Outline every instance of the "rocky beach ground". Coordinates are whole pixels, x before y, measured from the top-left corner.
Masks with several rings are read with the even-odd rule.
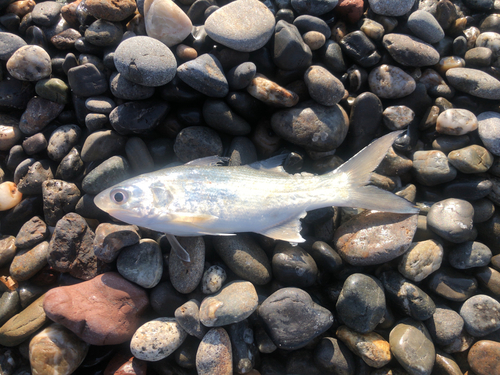
[[[500,0],[177,0],[86,0],[66,1],[0,0],[0,343],[0,375],[99,375],[279,374],[386,375],[500,375],[500,154]],[[238,166],[285,153],[284,170],[320,174],[331,171],[375,139],[394,130],[403,130],[372,177],[372,184],[406,198],[420,208],[418,216],[364,210],[350,207],[329,207],[312,211],[302,221],[302,235],[307,241],[297,246],[250,233],[226,237],[213,236],[178,238],[192,258],[187,264],[174,255],[164,234],[118,222],[96,207],[92,198],[105,189],[132,176],[211,155],[230,156],[229,165]]]

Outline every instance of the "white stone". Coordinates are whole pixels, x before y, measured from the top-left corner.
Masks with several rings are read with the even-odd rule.
[[[478,125],[478,121],[475,115],[471,111],[464,109],[458,109],[454,108],[446,110],[439,115],[436,122],[436,130],[438,133],[450,135],[463,135],[473,131],[477,129]]]
[[[9,73],[16,79],[24,81],[37,81],[43,78],[50,76],[51,72],[52,72],[51,59],[50,55],[41,47],[34,45],[27,45],[18,49],[8,60],[6,66]]]
[[[5,211],[10,209],[17,205],[22,200],[22,195],[17,189],[17,185],[13,182],[8,181],[0,184],[0,211]]]
[[[483,112],[477,116],[478,124],[478,132],[482,142],[488,151],[495,155],[500,156],[500,114],[496,112]]]
[[[147,35],[151,37],[159,40],[170,47],[180,43],[191,33],[192,27],[191,21],[184,11],[171,0],[145,0],[144,5],[144,21]]]

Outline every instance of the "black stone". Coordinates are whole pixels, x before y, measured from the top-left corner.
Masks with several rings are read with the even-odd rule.
[[[154,101],[145,101],[137,102],[133,101],[118,106],[110,113],[109,118],[112,127],[120,134],[124,135],[133,133],[134,134],[142,134],[147,133],[159,125],[161,121],[165,118],[171,106],[164,102]]]
[[[276,25],[275,30],[273,60],[276,66],[281,69],[287,70],[304,69],[304,70],[310,66],[312,61],[312,53],[309,47],[305,44],[297,27],[284,21],[279,21]]]
[[[370,67],[376,65],[380,61],[381,57],[375,46],[363,32],[358,30],[345,35],[340,42],[342,49],[346,54],[363,67]]]
[[[97,69],[95,65],[88,63],[69,69],[68,72],[68,83],[72,90],[74,95],[85,97],[96,96],[105,93],[108,88],[108,84],[105,75]]]

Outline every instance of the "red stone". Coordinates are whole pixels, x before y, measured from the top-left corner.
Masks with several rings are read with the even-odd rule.
[[[110,345],[122,343],[130,339],[139,325],[139,318],[148,305],[148,297],[144,290],[121,277],[118,273],[110,272],[98,276],[88,281],[73,285],[55,288],[48,291],[44,301],[44,310],[50,319],[61,324],[71,330],[83,340],[92,345]]]
[[[108,364],[104,372],[104,375],[146,375],[147,371],[147,366],[146,362],[138,359],[130,355],[126,355],[122,353],[117,353],[111,360]]]
[[[364,4],[363,0],[340,0],[338,4],[335,8],[335,12],[344,20],[354,24],[360,20],[363,14],[363,8]]]

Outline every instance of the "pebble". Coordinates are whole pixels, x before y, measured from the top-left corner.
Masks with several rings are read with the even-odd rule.
[[[381,98],[391,99],[404,97],[412,93],[415,89],[416,85],[415,80],[401,69],[395,66],[383,64],[373,69],[369,75],[368,82],[373,93],[374,93]]]
[[[23,113],[19,121],[19,129],[26,135],[32,135],[37,133],[43,129],[52,121],[57,118],[64,108],[64,104],[59,103],[47,100],[43,98],[34,96],[27,104],[26,109]]]
[[[78,142],[81,136],[81,129],[79,126],[72,124],[68,125],[63,125],[57,128],[50,136],[47,147],[47,153],[50,158],[55,161],[61,161]]]
[[[271,263],[266,253],[252,237],[244,234],[238,234],[234,236],[219,236],[213,238],[213,243],[214,249],[231,271],[241,278],[247,280],[256,285],[264,285],[271,281],[272,275]]]
[[[272,259],[272,268],[275,279],[283,285],[304,288],[312,286],[316,281],[318,270],[317,266],[311,255],[299,246],[294,246],[284,243],[282,243],[277,245],[274,251]]]
[[[338,79],[326,69],[317,65],[313,65],[308,68],[304,74],[304,81],[307,87],[310,97],[320,104],[326,106],[332,106],[338,103],[345,95],[345,90],[342,82]]]
[[[127,139],[112,130],[99,130],[92,133],[86,138],[81,151],[81,159],[85,162],[89,162],[107,159],[120,151],[124,148]]]
[[[61,324],[73,332],[84,341],[92,345],[111,345],[123,343],[130,339],[138,326],[140,317],[148,305],[148,298],[145,291],[124,279],[116,273],[111,272],[99,275],[88,281],[73,285],[54,288],[47,292],[43,305],[44,310],[50,319]],[[81,309],[75,310],[70,307],[80,305]]]
[[[108,90],[108,83],[105,75],[92,63],[85,63],[85,64],[74,67],[68,70],[68,83],[73,93],[78,96],[85,97],[95,96],[103,94]]]
[[[408,373],[418,375],[430,375],[434,366],[435,358],[435,348],[428,332],[422,322],[407,318],[397,324],[391,331],[389,337],[389,341],[391,346],[391,350],[394,356],[399,363]]]
[[[166,116],[170,108],[170,106],[166,103],[155,101],[132,101],[116,106],[109,115],[109,121],[114,130],[115,130],[122,135],[132,134],[130,133],[139,134],[147,133],[157,127]]]
[[[218,327],[239,322],[245,319],[253,313],[258,308],[258,297],[254,286],[250,282],[244,281],[233,281],[222,288],[219,292],[204,299],[201,304],[200,309],[200,319],[203,325],[207,327]]]
[[[485,336],[500,329],[500,303],[495,299],[486,295],[479,294],[469,298],[465,301],[460,309],[460,314],[464,321],[464,326],[469,334],[475,337],[480,337]]]
[[[393,131],[405,129],[411,124],[415,117],[415,113],[407,106],[389,106],[384,109],[383,114],[383,120],[384,124],[388,129]]]
[[[107,47],[112,46],[118,44],[121,40],[123,36],[123,31],[121,25],[101,19],[94,22],[86,29],[84,34],[86,41],[94,45],[103,47]]]
[[[162,254],[159,246],[154,240],[148,239],[142,239],[138,243],[122,248],[116,260],[117,271],[126,279],[147,289],[152,288],[160,282],[162,276],[163,268]]]
[[[418,182],[426,186],[434,186],[454,180],[457,174],[457,170],[451,165],[445,153],[438,150],[431,150],[429,151],[418,151],[413,154],[413,174]]]
[[[347,327],[359,333],[367,333],[373,331],[378,324],[382,321],[386,311],[384,290],[380,281],[374,277],[358,273],[349,276],[345,281],[336,304],[336,309],[339,316]]]
[[[207,294],[212,294],[217,292],[221,289],[227,278],[227,274],[225,270],[221,267],[217,265],[212,265],[204,272],[202,278],[201,283],[201,287],[202,293]]]
[[[232,347],[228,332],[223,328],[211,328],[205,335],[201,341],[196,354],[196,370],[199,375],[208,375],[212,374],[229,375],[233,375],[233,368]]]
[[[175,140],[174,147],[174,151],[176,155],[181,161],[186,162],[209,156],[217,155],[222,156],[223,148],[222,142],[218,134],[213,130],[207,127],[201,126],[191,126],[193,127],[188,127],[179,132]]]
[[[441,346],[446,346],[451,344],[455,341],[460,338],[461,333],[464,326],[464,320],[457,312],[443,305],[437,307],[432,317],[425,321],[426,326],[436,343]]]
[[[121,156],[112,156],[112,157],[104,161],[84,177],[82,181],[82,190],[86,193],[95,195],[104,190],[116,184],[125,180],[128,176],[129,165],[125,158]]]
[[[13,55],[15,51],[24,46],[26,46],[26,42],[19,36],[11,33],[5,32],[0,32],[0,60],[6,61]]]
[[[208,329],[203,325],[201,323],[199,313],[200,304],[197,300],[193,299],[178,307],[175,311],[175,317],[178,323],[189,335],[197,337],[201,340],[205,335]]]
[[[476,97],[487,99],[497,100],[500,99],[500,81],[494,78],[490,75],[480,70],[468,68],[453,68],[446,71],[446,77],[450,85],[456,89],[464,92]]]
[[[229,90],[228,83],[224,75],[222,66],[215,56],[210,54],[203,54],[196,58],[196,59],[185,62],[177,67],[177,74],[180,79],[188,85],[201,93],[210,97],[218,97],[218,98],[226,96]]]
[[[333,323],[333,316],[331,312],[313,301],[310,295],[302,289],[288,287],[280,289],[263,301],[258,310],[258,314],[262,319],[271,338],[278,348],[289,350],[297,349],[305,346],[312,340],[330,328]]]
[[[191,261],[189,263],[181,260],[178,256],[171,254],[168,267],[170,280],[175,289],[181,293],[187,294],[195,290],[202,278],[203,274],[205,258],[205,243],[203,237],[182,237],[178,239],[178,241],[188,253]]]
[[[248,135],[251,131],[251,127],[248,122],[237,114],[221,99],[207,99],[203,106],[203,117],[208,126],[214,129],[230,135]]]
[[[472,346],[468,353],[467,358],[471,368],[477,375],[488,375],[498,373],[500,370],[500,343],[488,340],[480,340]]]
[[[439,62],[440,56],[434,47],[415,37],[407,35],[393,33],[384,35],[382,43],[393,59],[403,66],[419,67],[435,65]]]
[[[281,69],[287,70],[306,69],[311,65],[312,57],[312,52],[309,46],[304,41],[297,27],[282,20],[281,20],[276,23],[274,36],[274,46],[273,61],[276,66]]]
[[[465,275],[451,269],[446,268],[442,268],[434,273],[428,278],[428,286],[430,290],[442,297],[450,301],[457,301],[461,302],[466,300],[476,293],[478,284],[477,280],[473,277]]]
[[[84,166],[80,156],[80,148],[73,147],[68,153],[60,162],[58,167],[56,171],[55,177],[61,179],[66,180],[70,180],[78,176],[83,170]]]
[[[69,95],[69,87],[63,80],[56,78],[51,78],[49,79],[45,79],[38,81],[35,87],[35,92],[41,97],[54,102],[61,104],[67,104]]]
[[[275,20],[273,15],[269,8],[262,3],[256,0],[236,0],[222,7],[207,18],[205,22],[205,29],[209,37],[215,41],[227,47],[237,51],[248,52],[252,52],[261,48],[269,41],[274,32]]]
[[[155,87],[164,85],[171,81],[175,75],[177,66],[174,55],[166,45],[159,41],[151,37],[141,36],[137,36],[126,39],[119,44],[115,51],[113,59],[116,69],[123,77],[137,84],[149,87]]]
[[[432,14],[426,11],[422,10],[417,10],[411,14],[407,21],[407,25],[413,33],[419,38],[428,43],[433,44],[438,42],[444,38],[445,34],[442,28],[439,23]]]
[[[13,259],[9,269],[10,274],[15,280],[19,282],[28,280],[44,267],[47,263],[47,259],[49,243],[45,241],[32,248],[20,250]]]
[[[15,244],[16,238],[13,236],[5,235],[0,236],[0,267],[10,263],[14,257],[17,249]]]
[[[1,294],[0,300],[0,326],[1,326],[20,311],[20,302],[19,293],[16,291],[6,291]]]
[[[252,62],[246,62],[236,66],[229,71],[226,76],[230,90],[238,90],[246,88],[250,83],[255,76],[257,69],[256,65]]]
[[[500,154],[500,143],[499,139],[500,129],[500,114],[493,112],[489,111],[487,112],[483,112],[477,116],[478,124],[478,130],[479,136],[484,145],[488,151],[494,155],[499,156]]]
[[[472,145],[461,149],[452,151],[448,154],[448,158],[451,164],[459,171],[466,174],[479,173],[486,172],[494,162],[493,155],[488,152],[488,150],[481,146],[477,145]]]
[[[452,108],[444,111],[439,115],[436,121],[436,131],[442,134],[452,135],[457,136],[463,135],[472,132],[478,128],[478,121],[476,117],[472,112],[465,109],[458,109]]]
[[[30,166],[29,167],[27,172],[20,180],[17,186],[19,192],[23,194],[42,194],[42,185],[44,181],[49,180],[53,178],[52,166],[49,160],[42,160],[41,161],[37,161]]]
[[[416,0],[407,0],[399,1],[397,4],[389,0],[368,0],[371,10],[375,13],[384,16],[391,16],[393,17],[402,16],[409,12],[413,5]]]
[[[10,209],[14,207],[21,202],[22,197],[22,193],[18,190],[16,184],[9,181],[7,181],[0,184],[0,211],[5,211]]]
[[[93,245],[94,249],[94,253],[98,258],[107,263],[114,261],[119,254],[120,250],[126,247],[134,245],[138,243],[140,239],[137,227],[130,225],[126,225],[106,223],[101,223],[96,229]]]
[[[42,47],[34,45],[26,45],[17,49],[7,61],[6,67],[9,73],[15,78],[22,81],[37,81],[50,75],[52,71],[51,61],[50,56]]]
[[[299,97],[296,93],[285,88],[268,79],[264,76],[257,73],[253,79],[250,82],[246,89],[251,96],[267,104],[277,107],[293,107],[298,103]]]
[[[500,297],[500,272],[499,272],[493,268],[489,267],[480,267],[474,275],[478,280],[485,290],[486,290],[490,293],[495,297]],[[494,262],[493,258],[491,262],[494,266]]]
[[[405,277],[415,282],[419,282],[428,277],[432,273],[440,268],[443,258],[443,248],[440,243],[434,240],[425,240],[427,241],[413,242],[410,246],[409,250],[403,255],[398,265],[399,272]]]
[[[172,47],[181,42],[191,33],[192,23],[188,16],[177,4],[170,0],[144,0],[144,24],[148,36],[157,40],[168,47]]]
[[[355,372],[355,365],[353,355],[349,350],[342,342],[335,338],[329,337],[323,337],[314,350],[314,358],[315,362],[327,371],[336,372],[343,375],[353,375]]]
[[[393,259],[401,255],[407,251],[411,244],[412,239],[417,229],[417,215],[407,215],[386,213],[366,211],[355,217],[343,224],[335,231],[334,240],[335,248],[344,261],[355,266],[371,265],[384,263]],[[403,232],[401,228],[405,228]]]
[[[93,16],[98,19],[103,19],[109,21],[115,22],[124,20],[135,12],[136,8],[136,3],[132,0],[123,0],[119,2],[116,2],[108,0],[85,0],[85,7],[89,14]]]
[[[432,205],[427,215],[427,222],[430,229],[441,237],[453,243],[460,243],[469,240],[471,237],[473,229],[473,218],[474,210],[472,205],[468,201],[451,198],[436,203]]]
[[[49,371],[59,374],[71,374],[77,369],[84,360],[88,352],[89,345],[81,340],[72,332],[60,324],[54,323],[44,329],[38,333],[30,340],[29,347],[29,358],[31,369],[34,374],[42,374]]]
[[[158,361],[169,356],[183,343],[187,336],[187,334],[173,318],[164,317],[155,319],[147,322],[138,328],[132,337],[130,344],[130,348],[131,352],[136,358],[147,361]]]
[[[337,329],[336,334],[337,338],[343,342],[354,354],[360,357],[369,367],[380,368],[388,364],[392,358],[391,349],[389,343],[380,335],[374,332],[371,332],[362,334],[350,329],[346,326],[341,326]]]
[[[381,60],[381,56],[372,41],[361,31],[354,31],[344,36],[340,41],[340,46],[342,47],[342,51],[363,67],[365,68],[374,66]]]
[[[0,135],[1,133],[0,142],[0,151],[7,151],[11,149],[11,147],[18,143],[22,136],[22,133],[19,128],[19,120],[11,116],[2,114],[0,116]]]

